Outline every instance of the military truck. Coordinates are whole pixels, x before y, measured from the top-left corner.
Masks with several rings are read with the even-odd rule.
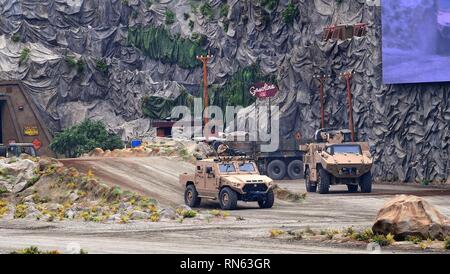
[[[305,152],[304,160],[305,180],[306,189],[309,193],[318,191],[321,194],[327,194],[331,185],[346,184],[349,192],[357,192],[359,186],[362,193],[370,193],[372,190],[372,178],[371,173],[372,161],[368,142],[352,142],[351,133],[349,130],[328,130],[322,129],[317,131],[315,136],[316,142],[300,146],[300,149]]]
[[[259,141],[253,141],[249,140],[249,133],[243,132],[234,132],[229,134],[221,141],[217,141],[212,145],[216,148],[221,144],[226,144],[231,149],[249,156],[257,165],[260,174],[266,175],[274,180],[281,180],[285,178],[288,178],[292,180],[303,179],[303,152],[298,149],[300,142],[301,134],[298,132],[289,138],[283,137],[277,150],[272,152],[264,152],[260,147],[266,143]]]
[[[196,169],[194,174],[182,174],[179,179],[185,190],[184,197],[186,205],[194,208],[199,206],[202,199],[218,200],[223,210],[234,210],[237,206],[237,201],[257,202],[260,208],[271,208],[274,203],[274,194],[273,190],[275,185],[268,176],[260,175],[256,163],[244,157],[215,157],[196,161]]]

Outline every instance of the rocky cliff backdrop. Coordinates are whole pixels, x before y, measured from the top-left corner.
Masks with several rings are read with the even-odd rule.
[[[143,113],[154,112],[141,106],[144,99],[149,101],[149,107],[198,92],[202,73],[195,55],[210,49],[214,55],[210,65],[209,79],[212,84],[212,101],[221,104],[242,102],[251,106],[246,94],[234,94],[232,90],[240,88],[241,82],[267,78],[274,79],[281,90],[275,100],[282,110],[282,133],[286,138],[299,129],[304,136],[312,136],[320,124],[319,100],[316,83],[311,76],[316,73],[332,74],[326,89],[327,120],[330,127],[347,127],[345,82],[338,75],[344,71],[353,70],[354,117],[359,134],[370,141],[375,159],[374,174],[378,177],[391,180],[445,180],[449,174],[450,112],[450,84],[383,85],[381,79],[381,8],[366,4],[366,0],[242,0],[215,0],[209,1],[163,0],[0,0],[0,80],[21,80],[39,108],[52,131],[56,132],[87,117],[101,119],[111,128],[124,136],[149,131],[149,121]],[[344,41],[322,42],[323,26],[335,23],[353,24],[367,22],[369,29],[367,36]],[[148,99],[161,98],[160,102]]]

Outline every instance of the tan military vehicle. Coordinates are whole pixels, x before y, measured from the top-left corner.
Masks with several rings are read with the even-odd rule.
[[[319,130],[316,134],[315,138],[317,143],[313,143],[301,146],[300,149],[305,152],[304,161],[304,166],[306,190],[309,192],[314,192],[318,191],[321,195],[329,192],[330,185],[346,184],[349,192],[358,192],[358,185],[363,193],[370,193],[372,190],[372,178],[371,173],[372,161],[368,143],[366,142],[351,142],[351,134],[349,130]]]
[[[274,201],[274,194],[273,189],[275,185],[269,177],[260,174],[255,163],[243,157],[220,157],[208,159],[197,160],[195,174],[184,174],[180,175],[180,182],[185,188],[185,193],[184,197],[186,205],[193,207],[198,207],[203,199],[219,200],[220,205],[223,210],[231,210],[236,208],[238,200],[249,202],[258,202],[260,208],[272,208]]]

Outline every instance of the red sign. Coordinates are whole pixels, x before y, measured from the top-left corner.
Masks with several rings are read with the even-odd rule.
[[[36,138],[37,139],[34,139],[32,143],[35,149],[38,150],[41,148],[42,144],[40,140]]]
[[[273,97],[277,94],[278,90],[278,89],[276,86],[276,85],[268,83],[256,83],[255,85],[250,88],[250,94],[253,96],[260,98],[268,98]]]

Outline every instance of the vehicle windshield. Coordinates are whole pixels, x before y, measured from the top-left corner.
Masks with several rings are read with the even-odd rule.
[[[339,154],[361,154],[361,147],[358,145],[336,145],[331,147],[331,153],[332,155]]]
[[[254,172],[255,170],[253,163],[244,163],[239,165],[239,171],[242,172]]]
[[[450,10],[450,0],[439,0],[439,10]]]
[[[219,167],[219,171],[222,173],[236,172],[235,166],[232,164],[220,164]]]

